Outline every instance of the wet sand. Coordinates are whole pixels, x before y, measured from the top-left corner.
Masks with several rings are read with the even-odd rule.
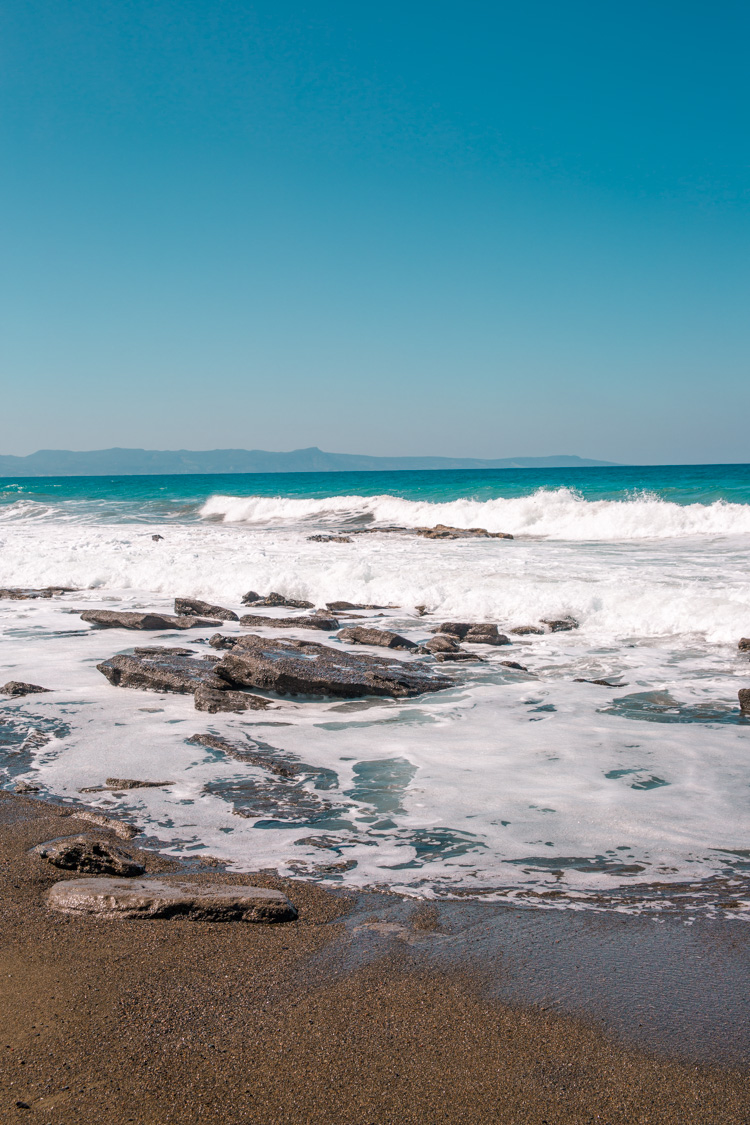
[[[523,989],[512,989],[507,958],[465,958],[454,944],[452,956],[433,955],[456,922],[455,914],[379,896],[356,900],[317,886],[258,874],[251,881],[285,890],[299,908],[299,921],[277,926],[195,923],[183,919],[111,923],[50,914],[43,894],[57,879],[70,877],[27,851],[39,841],[89,831],[90,826],[61,817],[53,805],[0,793],[0,1028],[0,1119],[67,1125],[94,1123],[256,1123],[319,1122],[334,1125],[408,1125],[427,1122],[610,1123],[630,1122],[733,1123],[750,1121],[750,1077],[741,1069],[664,1057],[622,1044],[606,1017],[600,1025],[539,1008],[540,993],[521,1004]],[[143,852],[149,873],[186,869],[167,858]],[[597,945],[597,919],[575,920],[574,946],[586,930]],[[195,871],[195,879],[247,882],[248,877]],[[709,991],[718,953],[706,949],[706,982]],[[550,947],[568,922],[548,922]],[[511,950],[511,934],[495,927],[493,939]],[[574,971],[562,955],[557,962],[561,977]],[[666,941],[664,957],[680,957],[679,947]],[[524,945],[530,957],[542,931]],[[731,986],[747,996],[741,976]],[[745,940],[742,925],[731,941]]]

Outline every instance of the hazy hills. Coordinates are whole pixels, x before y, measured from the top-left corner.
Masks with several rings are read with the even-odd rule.
[[[565,468],[606,466],[614,463],[583,459],[576,456],[529,457],[488,460],[469,458],[427,457],[381,457],[364,455],[329,453],[312,447],[288,452],[271,452],[259,450],[163,451],[117,448],[94,451],[41,450],[27,456],[0,456],[0,476],[154,475],[307,472],[488,469],[497,468]]]

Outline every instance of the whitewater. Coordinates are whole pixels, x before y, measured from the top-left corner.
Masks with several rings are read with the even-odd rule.
[[[221,478],[0,482],[0,586],[71,586],[77,591],[48,601],[0,601],[1,682],[12,679],[44,684],[54,693],[0,701],[0,766],[3,786],[34,785],[40,795],[93,805],[141,826],[144,839],[178,855],[214,855],[245,871],[263,867],[351,886],[383,886],[420,896],[468,894],[594,909],[719,911],[731,899],[733,918],[750,913],[748,811],[750,720],[738,711],[737,689],[750,685],[750,661],[736,646],[750,631],[750,469],[687,475],[581,470],[578,479],[451,474],[325,474],[325,479]],[[137,634],[87,627],[75,611],[93,607],[170,610],[175,596],[199,597],[238,610],[249,589],[310,601],[317,606],[340,600],[379,606],[355,623],[395,630],[420,643],[441,620],[492,621],[514,641],[503,648],[474,647],[482,661],[440,666],[453,679],[450,690],[412,700],[283,699],[273,711],[235,715],[197,714],[190,698],[112,688],[95,669],[99,661],[140,644],[185,645],[202,654],[210,631]],[[296,763],[301,780],[292,793],[270,786],[262,771],[188,739],[208,732]],[[413,530],[438,524],[510,533],[514,539],[425,540]],[[108,776],[170,779],[165,788],[81,795]],[[339,645],[335,633],[314,632],[258,630]],[[552,633],[541,621],[571,616],[579,627]],[[350,542],[316,542],[315,534],[344,536]],[[513,635],[523,625],[546,629],[542,634]]]

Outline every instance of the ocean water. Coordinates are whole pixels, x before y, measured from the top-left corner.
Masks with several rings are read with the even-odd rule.
[[[54,688],[54,693],[0,701],[0,781],[11,789],[21,780],[60,800],[89,803],[139,824],[149,840],[178,855],[215,855],[246,871],[263,867],[351,886],[382,886],[424,896],[471,895],[592,909],[709,911],[738,919],[750,915],[750,719],[739,712],[737,690],[750,684],[750,658],[736,649],[739,637],[750,635],[750,466],[95,478],[0,479],[0,586],[73,586],[77,592],[47,601],[0,601],[0,682],[20,678]],[[88,627],[72,610],[99,607],[171,609],[174,596],[199,596],[237,610],[247,589],[305,598],[317,605],[340,599],[392,607],[365,612],[366,623],[392,628],[419,642],[441,620],[494,621],[503,631],[570,614],[580,625],[574,631],[517,637],[505,648],[475,647],[482,662],[439,666],[453,680],[449,690],[407,701],[286,699],[267,712],[211,716],[194,711],[191,698],[112,688],[94,667],[101,659],[143,643],[187,645],[202,655],[212,629],[148,634]],[[299,767],[293,782],[187,740],[209,731]],[[440,523],[512,533],[514,540],[423,540],[408,529]],[[80,794],[110,776],[172,781],[163,788]],[[364,530],[348,543],[313,543],[309,535]],[[300,629],[282,633],[338,645],[335,635]],[[614,686],[577,682],[605,678]]]

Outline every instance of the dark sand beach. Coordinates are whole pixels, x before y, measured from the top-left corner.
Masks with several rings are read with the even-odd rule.
[[[750,1120],[750,1079],[741,1059],[747,1043],[744,928],[720,921],[712,939],[695,941],[685,924],[663,939],[640,920],[493,908],[484,920],[455,913],[481,910],[481,904],[444,909],[388,896],[346,897],[312,884],[255,874],[253,883],[284,889],[299,909],[298,921],[272,926],[183,920],[103,921],[50,913],[44,892],[66,874],[28,851],[42,841],[82,832],[60,807],[2,792],[0,799],[0,925],[2,1089],[1,1119],[66,1125],[91,1123],[318,1122],[334,1125],[439,1122],[655,1122],[736,1123]],[[149,874],[187,870],[167,857],[141,852]],[[476,956],[451,939],[451,929],[469,924]],[[195,869],[194,879],[247,883],[248,877]],[[525,952],[547,981],[534,994],[533,973],[519,970]],[[685,996],[669,994],[670,976],[688,981]],[[651,996],[652,1022],[647,1015],[650,976],[667,990]],[[557,992],[556,1011],[539,1002],[542,992]],[[703,996],[707,1024],[696,1038]],[[635,1046],[640,1021],[648,1050]],[[591,987],[575,986],[581,971]],[[619,970],[626,980],[610,990]]]

